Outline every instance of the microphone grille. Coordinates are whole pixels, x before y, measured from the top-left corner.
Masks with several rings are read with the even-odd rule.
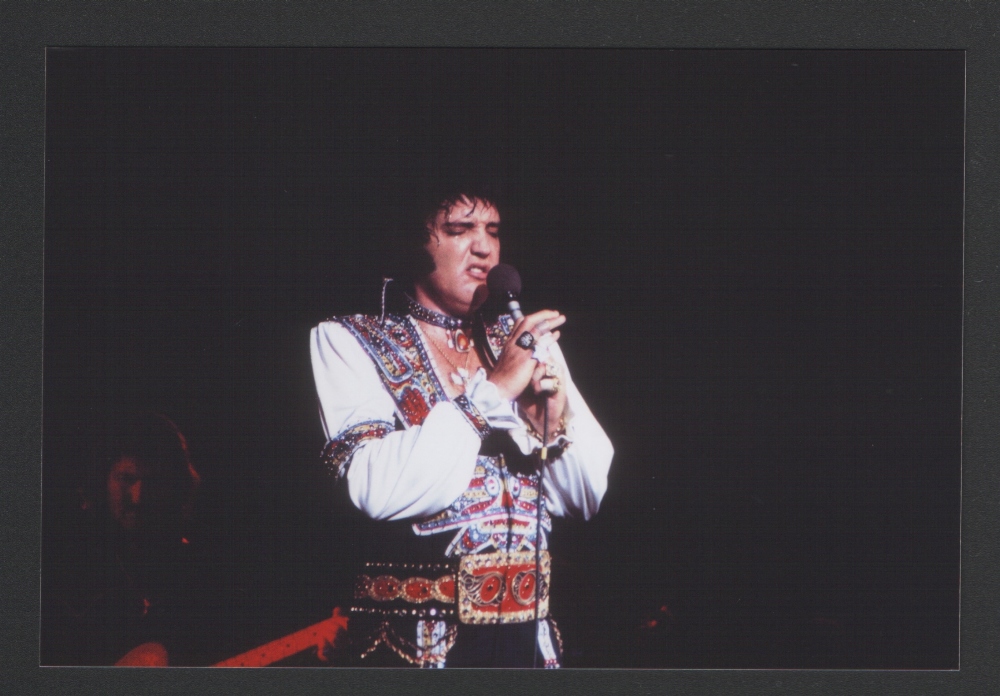
[[[496,297],[502,297],[508,295],[512,295],[516,296],[520,294],[522,286],[519,272],[511,265],[501,263],[491,269],[487,277],[487,285],[491,296]]]

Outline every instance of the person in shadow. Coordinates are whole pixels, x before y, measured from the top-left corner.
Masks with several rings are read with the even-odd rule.
[[[197,604],[199,564],[194,560],[191,523],[195,499],[201,479],[191,460],[185,437],[171,420],[157,413],[139,412],[113,418],[94,438],[87,485],[80,487],[77,509],[60,518],[58,528],[45,535],[43,554],[42,664],[158,666],[199,662],[191,650],[200,631]]]

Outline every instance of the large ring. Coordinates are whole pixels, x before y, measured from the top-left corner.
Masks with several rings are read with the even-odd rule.
[[[557,369],[555,365],[551,363],[546,362],[544,365],[544,373],[545,377],[557,377],[558,375]]]
[[[530,350],[535,342],[535,337],[529,332],[524,332],[515,341],[516,345],[526,350]]]
[[[561,384],[559,377],[546,377],[539,380],[539,387],[542,392],[556,393],[560,390]]]

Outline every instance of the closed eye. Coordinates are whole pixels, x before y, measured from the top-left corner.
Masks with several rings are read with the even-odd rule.
[[[450,223],[445,226],[446,233],[450,236],[459,236],[474,229],[475,225],[472,223]],[[500,230],[499,225],[488,225],[486,228],[486,232],[494,238],[499,237]]]
[[[459,224],[450,224],[446,226],[446,231],[449,235],[454,236],[458,236],[472,229],[474,225],[468,224],[469,225]]]

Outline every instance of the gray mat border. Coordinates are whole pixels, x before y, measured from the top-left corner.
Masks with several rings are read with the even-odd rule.
[[[1000,304],[1000,236],[998,232],[1000,76],[997,32],[1000,12],[994,3],[949,1],[823,2],[795,0],[756,2],[508,2],[504,3],[350,2],[45,2],[21,1],[0,3],[0,217],[4,229],[0,268],[0,302],[4,329],[0,343],[4,405],[0,453],[6,484],[0,513],[7,557],[0,566],[5,620],[0,625],[7,654],[3,660],[5,691],[18,694],[315,693],[495,693],[498,689],[524,692],[638,694],[654,693],[963,694],[1000,693],[996,650],[998,550],[995,534],[1000,488],[995,460],[998,449],[998,311]],[[510,46],[729,48],[967,48],[967,98],[965,306],[963,394],[963,562],[961,670],[953,672],[595,670],[546,673],[459,671],[446,672],[303,670],[122,670],[37,667],[41,410],[44,47],[81,45],[324,46]]]

